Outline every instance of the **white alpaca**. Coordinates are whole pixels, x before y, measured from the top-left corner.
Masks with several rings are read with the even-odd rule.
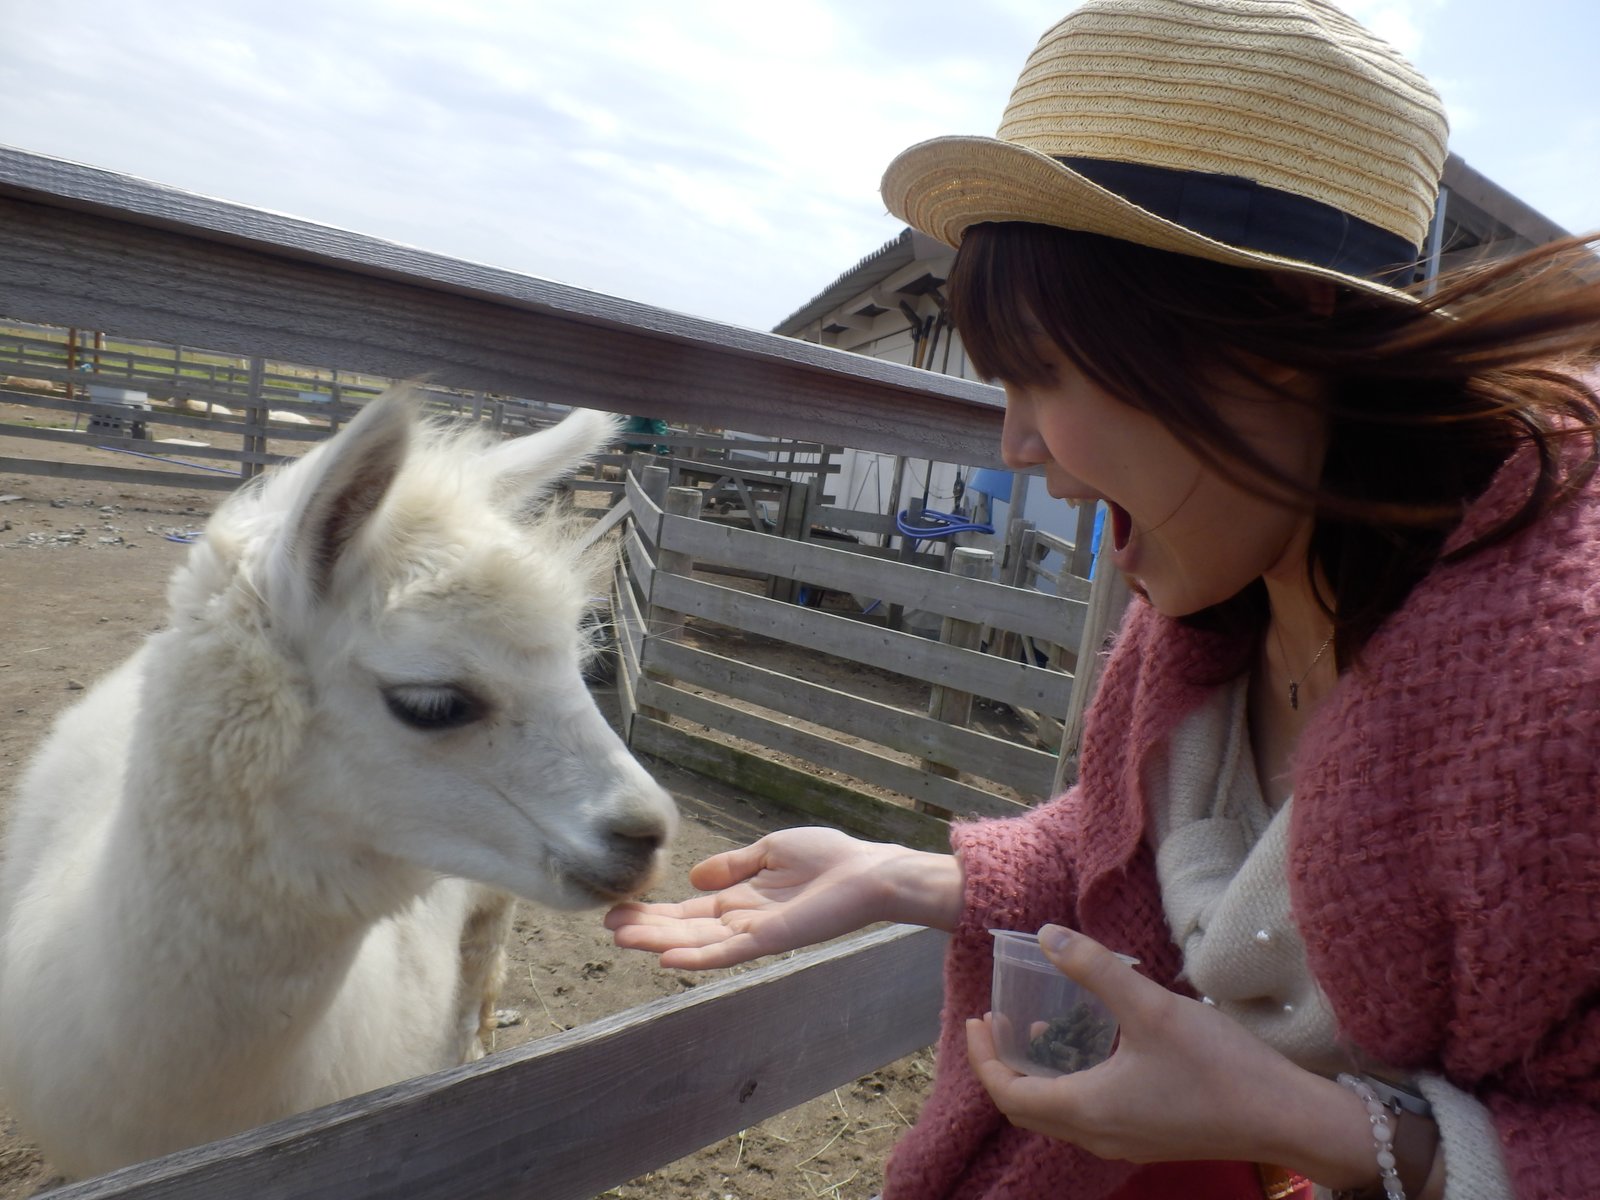
[[[580,412],[553,429],[490,448],[475,430],[462,435],[420,425],[410,402],[383,399],[368,406],[341,435],[225,502],[170,585],[171,623],[63,716],[22,782],[0,868],[0,1088],[19,1123],[59,1169],[81,1177],[182,1147],[473,1057],[487,990],[496,987],[510,892],[565,909],[602,904],[647,886],[676,817],[670,798],[627,753],[584,689],[580,622],[597,566],[555,518],[528,519],[528,509],[615,431],[610,417]]]

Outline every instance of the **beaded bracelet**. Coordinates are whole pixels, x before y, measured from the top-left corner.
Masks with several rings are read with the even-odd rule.
[[[1394,1131],[1393,1118],[1398,1112],[1398,1105],[1385,1104],[1365,1079],[1348,1074],[1339,1074],[1336,1081],[1354,1092],[1364,1104],[1372,1127],[1381,1187],[1386,1200],[1406,1200],[1405,1191],[1397,1170],[1397,1162],[1394,1150]],[[1361,1193],[1345,1193],[1357,1196]]]

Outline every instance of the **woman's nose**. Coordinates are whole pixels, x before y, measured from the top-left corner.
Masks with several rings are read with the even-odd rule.
[[[1047,462],[1049,456],[1043,440],[1033,419],[1031,402],[1019,390],[1008,386],[1006,390],[1007,400],[1002,430],[1001,449],[1003,461],[1011,469],[1024,469]]]

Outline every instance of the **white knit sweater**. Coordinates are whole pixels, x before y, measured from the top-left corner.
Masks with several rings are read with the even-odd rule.
[[[1291,797],[1275,814],[1265,802],[1254,767],[1248,732],[1248,682],[1242,679],[1215,692],[1213,699],[1188,717],[1150,767],[1148,805],[1163,902],[1173,939],[1184,953],[1184,977],[1206,999],[1298,1065],[1328,1076],[1347,1069],[1394,1078],[1371,1063],[1356,1064],[1341,1046],[1333,1017],[1306,965],[1304,947],[1291,915],[1286,870]],[[1446,1164],[1445,1200],[1504,1200],[1513,1194],[1487,1110],[1474,1098],[1437,1077],[1424,1075],[1408,1082],[1432,1104]]]

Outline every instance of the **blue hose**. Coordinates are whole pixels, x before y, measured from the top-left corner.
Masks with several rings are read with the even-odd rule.
[[[992,525],[968,521],[962,514],[951,514],[923,508],[919,517],[934,522],[926,526],[915,526],[908,523],[909,511],[900,511],[896,517],[896,527],[902,535],[923,540],[931,540],[948,537],[961,532],[974,532],[992,535],[995,531]]]

